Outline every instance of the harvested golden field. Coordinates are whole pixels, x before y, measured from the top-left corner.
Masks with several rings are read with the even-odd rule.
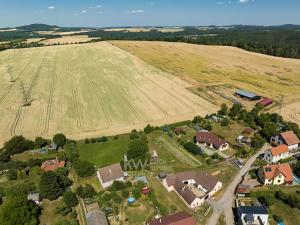
[[[248,52],[234,47],[194,45],[182,43],[123,41],[112,41],[111,43],[137,56],[146,62],[160,69],[173,74],[192,83],[197,90],[203,90],[200,94],[209,99],[216,98],[212,101],[219,103],[226,101],[216,97],[212,91],[218,91],[227,96],[231,97],[236,88],[242,88],[256,93],[259,95],[271,98],[277,102],[273,107],[272,111],[280,111],[279,108],[287,109],[295,107],[299,108],[300,102],[300,60],[275,57],[261,54]],[[300,115],[299,111],[294,110],[293,116],[287,116],[288,113],[282,113],[285,117],[299,123]],[[228,89],[225,92],[224,88]]]
[[[56,46],[4,51],[0,53],[0,141],[2,142],[14,135],[24,135],[31,138],[40,135],[46,137],[50,137],[58,132],[63,132],[70,138],[78,139],[100,135],[112,135],[130,131],[135,128],[141,129],[148,124],[158,125],[190,119],[197,114],[203,115],[214,112],[218,109],[212,104],[188,91],[189,84],[144,62],[136,57],[106,42],[88,44]]]
[[[89,35],[76,35],[72,36],[64,36],[60,38],[46,39],[40,42],[46,45],[61,44],[72,44],[76,43],[85,42],[95,39],[96,38],[91,38],[87,36]]]

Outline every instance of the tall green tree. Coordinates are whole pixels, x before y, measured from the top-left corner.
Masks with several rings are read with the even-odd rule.
[[[0,209],[0,224],[3,225],[35,225],[39,224],[39,222],[40,208],[32,202],[27,200],[26,196],[20,195],[18,195],[7,199],[3,204]]]
[[[59,175],[54,172],[50,171],[42,174],[41,179],[39,184],[39,188],[41,196],[50,200],[52,200],[56,199],[61,196],[64,192],[66,188],[66,184],[60,175]]]
[[[60,133],[55,135],[54,134],[53,141],[53,142],[57,144],[58,146],[63,148],[66,143],[66,136],[64,134]]]

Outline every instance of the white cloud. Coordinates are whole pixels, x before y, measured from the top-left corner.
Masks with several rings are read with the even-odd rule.
[[[221,1],[220,1],[216,3],[218,4],[216,5],[223,5],[225,3]]]
[[[83,14],[87,13],[87,10],[82,10],[81,13]]]
[[[96,8],[102,8],[102,5],[97,5]]]
[[[251,0],[239,0],[239,3],[246,3],[250,1]]]
[[[140,9],[136,9],[138,10],[132,10],[126,13],[129,14],[139,14],[144,13],[144,10]]]
[[[98,14],[102,15],[104,13],[101,11],[99,11]]]
[[[53,6],[49,6],[48,9],[50,10],[54,10],[56,8]]]

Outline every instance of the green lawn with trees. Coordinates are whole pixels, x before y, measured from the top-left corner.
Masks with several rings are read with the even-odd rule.
[[[123,158],[128,149],[128,145],[130,140],[128,136],[129,135],[120,135],[116,138],[111,137],[107,142],[101,142],[89,143],[87,145],[84,141],[78,142],[78,147],[79,159],[87,161],[99,168],[110,165],[114,163],[120,162]]]

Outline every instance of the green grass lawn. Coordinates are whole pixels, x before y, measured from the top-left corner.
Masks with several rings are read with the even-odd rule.
[[[141,199],[140,198],[137,202],[137,206],[136,207],[124,206],[124,209],[123,209],[126,216],[125,216],[127,220],[128,224],[136,225],[145,224],[149,218],[155,211],[154,207],[153,206],[149,201]]]
[[[47,160],[48,159],[54,159],[56,157],[57,153],[56,151],[50,151],[46,154],[32,153],[29,151],[24,152],[19,154],[14,154],[12,157],[13,160],[24,161],[26,161],[30,159],[30,158],[37,159]]]
[[[89,162],[94,164],[95,166],[99,168],[120,162],[123,159],[124,155],[127,151],[127,149],[129,141],[128,135],[120,135],[117,139],[109,138],[109,141],[108,141],[104,143],[100,142],[101,143],[94,143],[86,144],[82,141],[78,143],[79,158],[82,160],[85,160]]]
[[[154,190],[156,197],[159,203],[163,205],[169,212],[180,211],[184,211],[189,212],[190,210],[185,204],[174,191],[170,192],[168,192],[156,178],[149,176],[148,175],[148,179],[150,183],[150,187]]]
[[[43,207],[42,213],[40,217],[40,224],[54,225],[59,222],[64,220],[71,221],[71,219],[69,215],[65,216],[63,216],[59,214],[56,213],[56,208],[63,205],[63,199],[61,198],[58,199],[53,201],[45,200],[43,200],[42,205],[42,209]]]
[[[270,220],[270,225],[277,225],[277,224],[273,219],[273,215],[276,215],[280,217],[283,221],[285,225],[294,225],[299,224],[300,219],[300,215],[299,210],[295,209],[297,208],[292,208],[285,204],[281,201],[276,200],[274,204],[269,208]]]

